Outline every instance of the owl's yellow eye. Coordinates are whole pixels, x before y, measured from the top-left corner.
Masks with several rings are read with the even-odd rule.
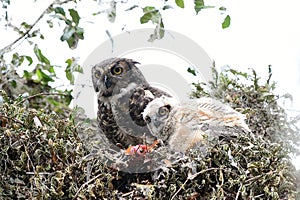
[[[96,71],[95,73],[95,77],[98,78],[100,78],[101,74],[99,71]]]
[[[124,70],[123,67],[119,66],[116,66],[112,68],[111,71],[113,75],[118,75],[122,74]]]
[[[160,107],[158,111],[158,113],[160,116],[164,116],[168,114],[169,113],[169,109],[166,107]]]

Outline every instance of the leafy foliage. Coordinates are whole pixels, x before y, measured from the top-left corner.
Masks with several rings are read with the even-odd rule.
[[[75,49],[80,39],[83,40],[84,38],[84,29],[78,26],[79,25],[80,17],[77,11],[73,9],[70,9],[68,10],[71,17],[71,19],[68,19],[64,10],[62,7],[57,7],[52,10],[56,13],[55,14],[54,16],[61,20],[63,20],[66,24],[66,28],[65,26],[64,32],[60,39],[62,40],[60,41],[67,41],[68,44],[71,49]]]
[[[56,72],[57,67],[62,67],[63,65],[55,65],[42,52],[44,51],[40,48],[39,41],[32,39],[38,37],[43,40],[47,40],[47,36],[40,32],[39,25],[45,17],[50,29],[55,27],[57,21],[59,25],[63,22],[63,28],[60,40],[67,43],[70,49],[76,49],[80,40],[84,40],[84,30],[81,26],[81,16],[76,7],[81,1],[68,0],[64,1],[55,1],[48,6],[33,23],[23,22],[19,25],[15,25],[12,23],[8,7],[9,7],[11,2],[8,0],[0,0],[5,13],[0,13],[2,17],[6,22],[6,26],[17,32],[20,37],[7,46],[0,50],[1,61],[5,67],[1,68],[1,73],[10,68],[5,59],[6,53],[13,53],[12,66],[17,67],[22,65],[25,58],[28,61],[30,66],[34,66],[34,69],[30,71],[29,69],[25,68],[22,74],[27,81],[32,81],[36,83],[40,83],[46,86],[58,79]],[[172,3],[176,4],[177,7],[184,8],[185,4],[184,0],[176,0],[172,2],[165,0],[160,1],[164,4],[160,9],[152,6],[142,6],[135,3],[125,11],[130,11],[134,9],[142,9],[143,14],[140,18],[140,23],[143,24],[151,22],[154,24],[155,28],[149,39],[150,42],[164,37],[165,29],[162,16],[162,13],[169,9],[173,8]],[[113,23],[117,16],[117,6],[121,3],[130,3],[121,1],[110,0],[105,2],[99,2],[100,9],[106,4],[110,4],[108,8],[97,13],[97,14],[106,13],[109,21]],[[81,73],[82,69],[73,58],[66,58],[66,62],[67,64],[65,68],[66,78],[71,82],[69,83],[74,84],[74,78],[76,73]],[[13,52],[15,48],[25,41],[34,47],[32,54],[24,55],[20,55],[16,52]],[[203,0],[194,0],[194,9],[197,14],[203,9],[208,8],[215,8],[212,6],[206,6]],[[230,19],[224,21],[222,25],[228,27],[230,23]],[[36,55],[37,61],[32,56],[32,55]],[[17,81],[11,81],[13,85]],[[224,12],[225,8],[221,10]]]
[[[33,24],[23,22],[19,25],[11,25],[8,10],[10,0],[0,0],[5,12],[0,14],[9,27],[16,31],[21,36],[0,51],[0,172],[0,199],[42,199],[105,199],[159,199],[175,198],[182,199],[246,199],[250,198],[271,199],[294,199],[299,198],[300,173],[292,166],[289,153],[294,151],[293,145],[299,142],[296,134],[299,130],[295,121],[289,121],[283,109],[277,105],[278,95],[272,94],[276,84],[270,83],[271,73],[266,83],[261,85],[255,71],[251,74],[230,70],[221,74],[215,73],[215,80],[208,85],[196,84],[195,96],[211,96],[222,100],[248,116],[248,122],[256,137],[242,135],[230,141],[219,141],[208,147],[207,154],[203,155],[199,149],[195,148],[185,155],[179,154],[170,154],[171,160],[165,160],[157,170],[147,173],[129,173],[118,171],[112,163],[103,161],[102,157],[111,156],[110,152],[121,154],[126,158],[124,165],[132,166],[138,163],[149,161],[152,155],[143,159],[123,155],[121,151],[116,152],[102,140],[98,140],[99,150],[98,155],[88,147],[84,137],[79,137],[82,132],[89,138],[89,132],[99,135],[95,121],[83,118],[81,122],[76,121],[73,112],[68,107],[72,99],[71,90],[61,91],[51,87],[50,83],[57,79],[56,66],[47,57],[37,43],[30,39],[38,37],[45,40],[45,36],[36,27],[42,18],[48,17],[47,22],[50,28],[54,27],[54,19],[63,22],[64,26],[60,40],[67,43],[70,49],[76,48],[79,41],[84,39],[84,31],[80,26],[81,18],[75,6],[78,1],[70,0],[52,2]],[[163,38],[165,31],[161,14],[172,7],[169,1],[163,0],[163,8],[134,5],[126,10],[142,9],[143,14],[140,18],[140,24],[152,22],[155,26],[154,32],[150,37],[150,41]],[[74,85],[74,73],[83,71],[75,58],[70,58],[66,60],[65,74],[70,83]],[[12,51],[24,40],[33,46],[33,56],[23,55]],[[105,11],[110,22],[114,22],[117,16],[116,9],[119,2],[113,0],[109,2],[111,7]],[[197,14],[202,10],[214,6],[206,6],[203,0],[194,0],[194,9]],[[22,65],[32,66],[34,70],[24,69],[22,77],[15,71]],[[230,26],[230,17],[228,14],[222,24],[223,29]],[[175,0],[176,7],[185,8],[185,0]],[[9,52],[13,53],[11,61],[6,61],[4,55]],[[241,84],[240,79],[252,80],[251,84]],[[226,12],[226,7],[219,7],[222,13]],[[159,148],[153,152],[160,153],[164,148]],[[189,69],[189,73],[195,73],[193,69]]]
[[[156,9],[157,8],[150,6],[148,6],[144,8],[143,9],[144,14],[140,19],[141,24],[146,23],[147,23],[150,21],[152,21],[153,24],[156,24],[156,27],[153,34],[150,37],[149,41],[151,41],[151,42],[157,39],[161,39],[164,35],[164,25],[162,19],[162,17],[160,11]]]
[[[283,112],[266,93],[269,88],[274,89],[275,85],[270,83],[270,76],[266,85],[260,85],[256,73],[248,74],[231,69],[220,74],[215,72],[215,80],[210,84],[211,90],[204,89],[203,83],[198,85],[202,90],[195,91],[194,95],[210,95],[222,99],[237,109],[250,115],[249,123],[256,136],[242,134],[230,140],[222,140],[216,141],[209,146],[205,155],[197,148],[191,150],[186,154],[168,154],[157,170],[146,173],[128,173],[117,170],[116,165],[102,159],[122,154],[122,152],[114,150],[102,140],[98,140],[99,154],[92,151],[87,145],[84,137],[79,137],[81,132],[86,135],[91,131],[101,135],[97,130],[97,125],[91,120],[84,120],[84,115],[80,121],[75,120],[75,115],[66,107],[63,115],[48,108],[36,107],[44,102],[45,106],[55,94],[42,94],[44,99],[37,95],[12,99],[4,92],[0,92],[0,157],[0,169],[2,173],[0,177],[0,198],[5,199],[9,198],[90,199],[104,198],[111,199],[146,199],[243,199],[295,199],[299,198],[299,187],[300,173],[294,169],[289,156],[290,150],[286,148],[282,139],[273,140],[271,135],[265,135],[265,130],[268,125],[267,121],[273,120],[274,129],[280,128],[281,131],[287,131],[276,125],[280,118],[273,118],[273,113],[263,111],[270,106]],[[129,157],[126,162],[129,166],[138,163],[147,163],[153,154],[151,153],[144,158]],[[251,79],[250,85],[241,84],[240,78]],[[257,100],[261,101],[264,99],[265,108],[257,107]],[[253,93],[258,96],[255,101],[252,97],[244,98]],[[260,125],[255,125],[252,119],[260,119]],[[157,148],[153,153],[163,152],[164,148]],[[288,121],[283,127],[289,126]],[[58,102],[65,103],[58,98]]]

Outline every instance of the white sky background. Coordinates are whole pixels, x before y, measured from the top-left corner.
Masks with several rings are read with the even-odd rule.
[[[300,110],[300,0],[294,0],[279,1],[275,0],[241,0],[205,1],[207,5],[225,6],[231,18],[231,26],[227,29],[221,29],[221,23],[225,17],[216,9],[202,10],[196,17],[193,7],[193,1],[185,0],[186,9],[170,9],[162,12],[165,28],[178,32],[190,38],[199,44],[216,62],[216,66],[220,68],[225,65],[245,71],[249,68],[254,68],[260,76],[267,76],[268,65],[273,65],[273,80],[277,80],[277,94],[291,93],[294,98],[294,102],[284,105],[289,109]],[[101,9],[96,2],[84,0],[77,7],[82,20],[80,26],[85,29],[85,39],[79,42],[77,49],[69,50],[66,43],[59,41],[64,25],[60,26],[54,22],[54,29],[50,29],[42,20],[39,26],[46,39],[38,43],[44,54],[55,64],[63,66],[66,59],[72,57],[78,57],[81,64],[91,52],[104,41],[108,39],[105,29],[109,31],[112,36],[122,33],[122,27],[126,31],[142,28],[150,28],[154,27],[151,23],[142,25],[138,21],[143,12],[138,8],[128,12],[121,12],[137,2],[141,5],[147,5],[164,6],[158,1],[150,0],[131,1],[127,4],[120,4],[117,8],[117,17],[115,23],[109,23],[105,13],[97,16],[91,14]],[[34,0],[24,0],[20,1],[11,1],[8,12],[15,25],[24,22],[33,23],[41,13],[53,1],[45,0],[37,0],[34,4]],[[18,36],[13,30],[3,28],[6,21],[2,19],[0,23],[0,49],[15,40]],[[16,49],[27,54],[33,49],[26,42]],[[297,167],[300,168],[300,162],[298,157]]]

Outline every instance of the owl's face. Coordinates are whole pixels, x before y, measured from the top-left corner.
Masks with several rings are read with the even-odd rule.
[[[135,65],[135,64],[139,63],[130,59],[122,58],[112,58],[103,61],[92,68],[92,80],[95,91],[100,93],[100,96],[106,97],[110,97],[114,94],[118,94],[122,88],[126,88],[132,83],[140,84],[146,82],[144,77],[140,71]]]
[[[161,135],[166,122],[168,119],[169,115],[173,108],[177,103],[177,100],[171,97],[162,96],[156,99],[155,99],[148,104],[143,113],[143,118],[146,122],[148,127],[153,135],[159,138],[160,138]]]

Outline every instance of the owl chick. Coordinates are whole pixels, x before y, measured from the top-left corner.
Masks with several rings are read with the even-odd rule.
[[[150,103],[148,105],[143,113],[143,117],[152,133],[154,135],[159,139],[163,140],[168,145],[171,150],[176,151],[184,152],[196,145],[196,144],[203,143],[209,139],[224,137],[224,138],[236,137],[241,132],[251,132],[244,120],[246,118],[242,114],[236,111],[232,108],[214,99],[205,97],[180,103],[175,101],[174,98],[166,97],[161,97],[154,100]]]
[[[103,61],[92,68],[92,81],[94,86],[95,92],[98,92],[98,107],[97,120],[100,128],[111,142],[125,148],[131,145],[137,145],[145,143],[151,144],[156,139],[150,132],[143,118],[142,113],[148,104],[155,99],[162,96],[171,96],[166,93],[156,88],[150,86],[144,77],[142,73],[137,67],[138,62],[124,58],[112,58]]]

